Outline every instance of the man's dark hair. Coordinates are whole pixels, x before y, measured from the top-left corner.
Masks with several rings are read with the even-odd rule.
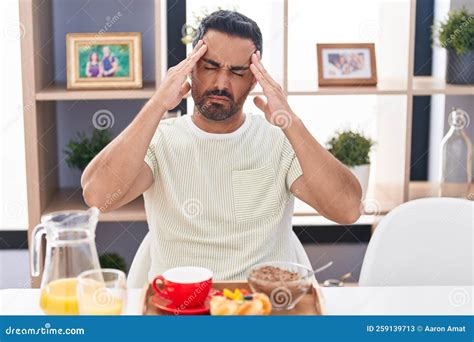
[[[193,42],[193,48],[201,38],[202,39],[206,32],[211,29],[233,36],[250,39],[252,40],[257,50],[262,54],[263,45],[261,32],[256,22],[244,15],[235,11],[223,10],[218,10],[208,15],[202,19]]]

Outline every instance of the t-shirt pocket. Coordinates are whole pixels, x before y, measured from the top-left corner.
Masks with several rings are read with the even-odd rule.
[[[276,178],[275,171],[270,165],[266,165],[257,169],[238,170],[232,171],[232,179],[235,215],[238,222],[242,222],[262,219],[275,215],[279,208],[279,202],[276,189]]]

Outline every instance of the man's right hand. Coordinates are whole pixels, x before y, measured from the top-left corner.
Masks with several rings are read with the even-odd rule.
[[[189,91],[191,87],[187,79],[197,61],[205,54],[207,47],[201,40],[189,56],[176,66],[171,68],[157,91],[141,110],[131,123],[88,164],[81,178],[84,199],[89,206],[95,206],[104,211],[109,211],[118,208],[134,199],[150,187],[154,180],[151,169],[144,160],[148,148],[164,113],[168,110],[175,108]],[[109,194],[119,194],[114,199],[113,203],[107,203]]]
[[[192,52],[188,56],[187,58],[175,66],[170,68],[154,96],[156,98],[156,102],[160,104],[166,110],[170,110],[179,105],[183,98],[190,90],[191,86],[187,79],[188,76],[197,62],[207,51],[207,47],[201,39],[196,45]]]

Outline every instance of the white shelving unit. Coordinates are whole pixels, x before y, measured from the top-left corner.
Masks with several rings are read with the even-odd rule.
[[[25,108],[24,113],[26,145],[29,222],[29,232],[39,222],[42,215],[56,210],[85,208],[79,188],[59,188],[57,165],[58,161],[57,150],[55,106],[56,101],[149,99],[160,84],[162,67],[161,54],[161,8],[162,4],[160,0],[153,0],[155,19],[155,68],[156,82],[145,83],[143,90],[98,90],[68,91],[64,84],[54,84],[54,73],[52,65],[46,61],[52,60],[54,46],[51,41],[53,34],[52,20],[53,14],[51,0],[21,0],[20,5],[20,17],[25,30],[22,49],[23,88]],[[434,184],[423,182],[410,183],[410,150],[411,146],[412,106],[414,96],[438,94],[474,96],[474,86],[460,86],[448,85],[442,80],[425,77],[414,77],[414,57],[416,0],[406,0],[409,16],[408,27],[400,33],[408,32],[407,47],[405,52],[407,68],[399,78],[390,78],[382,76],[377,86],[371,87],[313,87],[309,89],[294,89],[289,86],[289,31],[292,25],[292,18],[289,18],[289,7],[294,0],[282,0],[283,29],[283,75],[282,86],[290,97],[309,96],[360,96],[372,95],[383,98],[398,96],[403,102],[402,110],[396,113],[380,113],[377,119],[377,135],[378,147],[375,157],[377,161],[377,170],[372,180],[367,198],[376,202],[380,209],[376,214],[384,214],[396,206],[412,198],[432,196]],[[101,215],[100,221],[145,221],[145,216],[142,197],[115,211]],[[308,206],[307,210],[296,212],[294,217],[306,217],[319,215]],[[388,43],[380,48],[389,49]],[[363,222],[370,221],[364,216]],[[41,56],[36,52],[41,49]],[[317,70],[313,65],[310,70]]]

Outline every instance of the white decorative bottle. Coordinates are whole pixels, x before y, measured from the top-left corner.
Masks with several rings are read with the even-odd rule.
[[[448,118],[450,129],[442,140],[441,145],[441,173],[440,196],[447,197],[466,197],[469,195],[472,176],[472,143],[464,129],[469,123],[469,116],[466,111],[454,107]]]

